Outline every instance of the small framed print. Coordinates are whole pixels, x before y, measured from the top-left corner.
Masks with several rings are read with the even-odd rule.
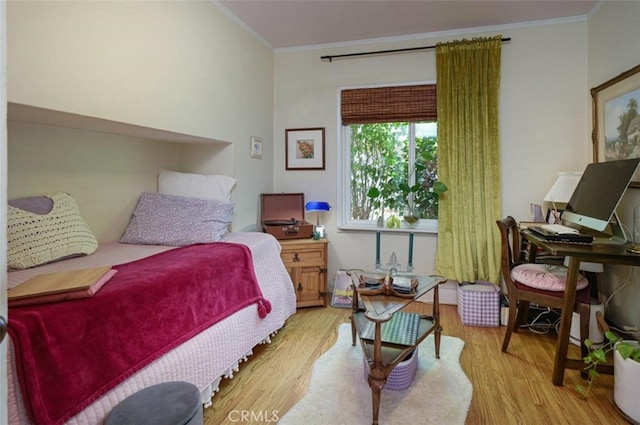
[[[261,138],[257,137],[251,137],[250,144],[250,154],[251,158],[261,159],[262,157],[263,147],[263,143]]]
[[[286,146],[285,150],[286,156],[286,170],[325,170],[325,127],[321,128],[310,128],[288,129],[285,132],[285,138]]]

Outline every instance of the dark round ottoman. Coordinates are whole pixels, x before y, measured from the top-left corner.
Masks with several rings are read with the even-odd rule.
[[[195,385],[185,382],[167,382],[148,387],[137,392],[128,397],[116,406],[107,417],[104,425],[203,425],[203,409],[199,390]]]

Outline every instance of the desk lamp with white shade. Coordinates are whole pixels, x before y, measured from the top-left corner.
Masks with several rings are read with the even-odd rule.
[[[544,201],[549,202],[552,207],[551,212],[553,219],[554,217],[553,223],[560,224],[560,215],[557,205],[566,205],[569,201],[578,184],[583,173],[581,172],[559,172],[558,177],[548,193],[544,196]]]

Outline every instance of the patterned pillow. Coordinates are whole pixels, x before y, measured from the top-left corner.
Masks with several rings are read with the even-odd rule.
[[[552,291],[564,291],[566,284],[568,270],[566,267],[546,264],[534,264],[529,263],[519,265],[513,268],[511,272],[512,279],[521,283],[527,286],[543,290]],[[577,290],[584,289],[588,284],[588,280],[582,275],[578,275]]]
[[[92,254],[97,248],[98,244],[88,225],[82,217],[76,203],[72,197],[64,192],[44,197],[35,197],[9,201],[7,227],[7,255],[8,269],[24,269],[75,256]]]
[[[150,192],[145,192],[140,197],[131,219],[120,241],[121,243],[156,245],[182,246],[197,243],[205,243],[221,241],[228,231],[228,227],[232,220],[234,204],[219,200],[210,200],[162,194]]]

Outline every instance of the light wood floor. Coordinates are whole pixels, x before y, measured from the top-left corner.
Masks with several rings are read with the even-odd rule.
[[[466,423],[470,425],[481,424],[628,424],[612,406],[613,377],[606,375],[599,377],[588,400],[584,400],[575,390],[576,384],[585,384],[577,370],[566,370],[564,387],[556,387],[551,382],[552,364],[555,351],[555,334],[541,335],[522,330],[512,336],[508,354],[500,352],[505,327],[492,328],[463,326],[458,316],[456,306],[444,305],[441,309],[441,322],[444,329],[443,334],[461,338],[465,343],[461,358],[461,365],[473,385],[473,396]],[[223,381],[219,392],[213,397],[213,406],[205,410],[205,425],[236,424],[273,424],[304,396],[314,361],[333,345],[337,337],[337,326],[349,320],[350,309],[316,308],[299,309],[268,345],[263,345],[254,350],[254,354],[247,362],[243,363],[233,379]],[[579,356],[578,347],[570,345],[571,356]]]

